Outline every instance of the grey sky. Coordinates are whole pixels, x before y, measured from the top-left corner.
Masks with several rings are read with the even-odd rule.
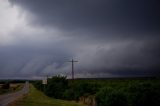
[[[12,0],[6,1],[0,0],[0,22],[2,23],[0,26],[0,78],[38,78],[45,75],[56,75],[58,74],[70,76],[71,70],[71,64],[66,62],[73,58],[77,59],[79,62],[75,64],[76,77],[110,77],[133,76],[151,76],[160,75],[160,22],[160,17],[159,12],[160,8],[157,0],[136,0],[132,1],[128,0],[59,0]]]

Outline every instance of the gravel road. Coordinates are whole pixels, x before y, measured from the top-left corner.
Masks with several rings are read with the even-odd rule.
[[[6,105],[16,100],[25,94],[28,93],[29,89],[29,82],[26,82],[24,85],[23,89],[19,91],[12,93],[1,95],[0,96],[0,106],[8,106]]]

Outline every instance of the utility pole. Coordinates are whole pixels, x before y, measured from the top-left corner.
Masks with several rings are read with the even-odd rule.
[[[71,61],[67,61],[72,63],[72,80],[74,80],[74,62],[79,62],[72,59]]]

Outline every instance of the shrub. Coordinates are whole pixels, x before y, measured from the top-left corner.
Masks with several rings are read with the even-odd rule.
[[[97,104],[99,106],[128,106],[128,102],[127,97],[124,93],[123,91],[117,91],[113,89],[109,88],[105,88],[101,90],[96,94],[96,98]]]
[[[56,76],[54,77],[53,77],[49,79],[48,78],[48,82],[46,86],[46,90],[44,91],[46,95],[56,98],[62,98],[63,96],[63,92],[65,92],[65,90],[66,90],[68,86],[68,82],[66,78],[67,77],[60,76]]]
[[[98,90],[98,85],[94,83],[82,82],[75,82],[70,84],[68,89],[66,90],[64,94],[64,98],[70,100],[72,99],[77,100],[79,99],[79,97],[88,95],[92,95],[96,93]]]
[[[66,89],[64,93],[63,94],[63,99],[72,100],[73,100],[77,99],[77,95],[76,95],[74,90],[72,89]]]
[[[36,88],[42,91],[43,89],[42,81],[35,81],[33,84]]]
[[[150,83],[139,83],[141,84],[134,85],[129,88],[131,95],[130,94],[131,100],[131,102],[132,106],[160,106],[160,101],[159,103],[160,99],[160,86],[158,87],[159,86],[155,86]]]

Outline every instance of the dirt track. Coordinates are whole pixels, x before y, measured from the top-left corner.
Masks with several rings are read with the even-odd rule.
[[[19,92],[12,93],[1,95],[0,96],[0,106],[8,106],[6,105],[16,100],[21,97],[25,94],[28,93],[29,89],[29,82],[26,82],[22,90],[18,91]]]

